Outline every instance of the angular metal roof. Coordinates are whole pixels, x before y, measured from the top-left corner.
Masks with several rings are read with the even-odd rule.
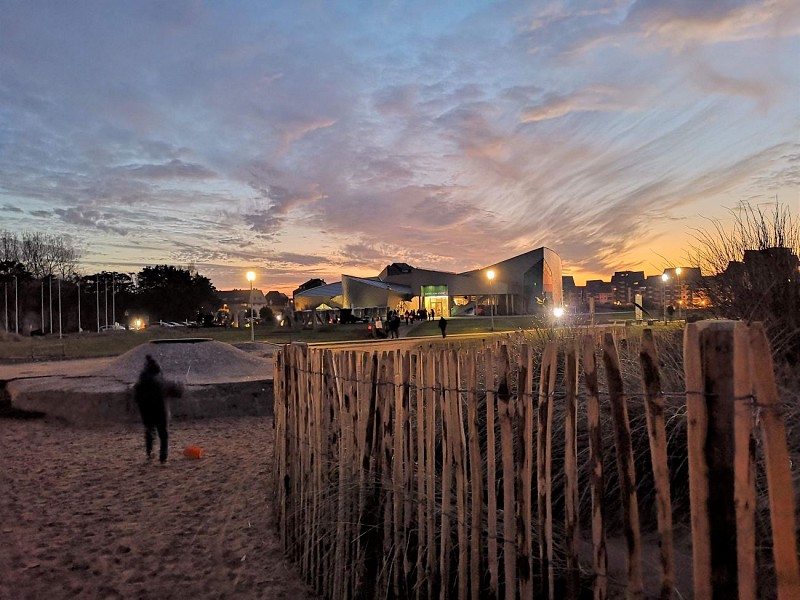
[[[342,295],[343,291],[341,282],[336,282],[334,283],[328,284],[311,288],[302,292],[295,294],[295,297],[301,296],[306,297],[327,297],[331,298]]]

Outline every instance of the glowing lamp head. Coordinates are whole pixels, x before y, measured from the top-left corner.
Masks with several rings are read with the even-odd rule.
[[[675,270],[676,275],[680,275],[682,271],[681,267],[677,267]]]
[[[255,280],[256,276],[255,272],[253,271],[249,271],[246,273],[246,277],[249,282],[253,282]]]
[[[564,308],[560,307],[555,307],[553,310],[553,315],[557,318],[561,318],[564,314]]]
[[[669,278],[669,277],[665,272],[661,277],[663,282],[666,282]]]
[[[491,270],[487,271],[487,278],[488,278],[490,282],[495,278],[495,274],[494,270]]]

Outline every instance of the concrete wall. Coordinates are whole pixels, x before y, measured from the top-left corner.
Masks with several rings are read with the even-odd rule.
[[[47,417],[55,418],[72,424],[92,426],[107,423],[138,423],[140,418],[133,396],[132,387],[110,380],[98,382],[97,378],[81,382],[70,381],[68,385],[58,385],[58,378],[36,378],[7,381],[5,387],[5,398],[12,408],[17,410],[43,413]],[[170,406],[173,419],[191,419],[227,416],[272,416],[274,403],[273,384],[270,380],[218,384],[196,385],[186,386],[182,398],[171,399]]]

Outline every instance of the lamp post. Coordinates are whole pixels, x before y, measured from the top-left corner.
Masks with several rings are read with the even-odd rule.
[[[18,280],[17,275],[14,276],[15,286],[15,333],[18,334],[19,332],[19,320],[18,315],[19,311],[18,309],[19,305],[18,302]]]
[[[99,277],[95,274],[96,292],[96,319],[97,323],[96,324],[98,334],[100,331],[100,298]]]
[[[253,283],[255,279],[256,274],[252,271],[248,271],[246,275],[247,280],[250,282],[250,319],[251,339],[254,343],[254,329],[255,325],[253,315]]]
[[[675,272],[678,284],[678,291],[679,297],[678,304],[679,316],[678,314],[679,321],[682,320],[682,315],[683,295],[682,284],[680,276],[682,271],[681,267],[676,267]]]
[[[81,294],[80,281],[76,281],[77,291],[77,298],[78,320],[78,333],[82,333],[81,320]]]
[[[666,312],[666,293],[665,291],[666,283],[670,277],[665,273],[661,275],[662,283],[662,302],[663,316],[663,320],[665,324],[667,323]]]
[[[61,285],[61,277],[59,277],[58,284],[58,302],[59,314],[58,319],[59,339],[62,339],[62,316]]]
[[[494,270],[490,270],[486,273],[490,284],[490,303],[491,325],[491,331],[493,332],[495,331],[494,322],[494,314],[493,291],[493,282],[495,275]]]

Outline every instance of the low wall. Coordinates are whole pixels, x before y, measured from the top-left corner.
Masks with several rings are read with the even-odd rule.
[[[107,423],[138,422],[140,417],[133,396],[132,386],[126,385],[114,380],[94,377],[80,380],[52,377],[5,381],[5,395],[12,408],[23,411],[42,413],[46,416],[60,419],[77,425],[91,425]],[[185,386],[183,397],[169,400],[173,419],[191,419],[227,416],[271,416],[273,412],[273,380],[261,380]]]

